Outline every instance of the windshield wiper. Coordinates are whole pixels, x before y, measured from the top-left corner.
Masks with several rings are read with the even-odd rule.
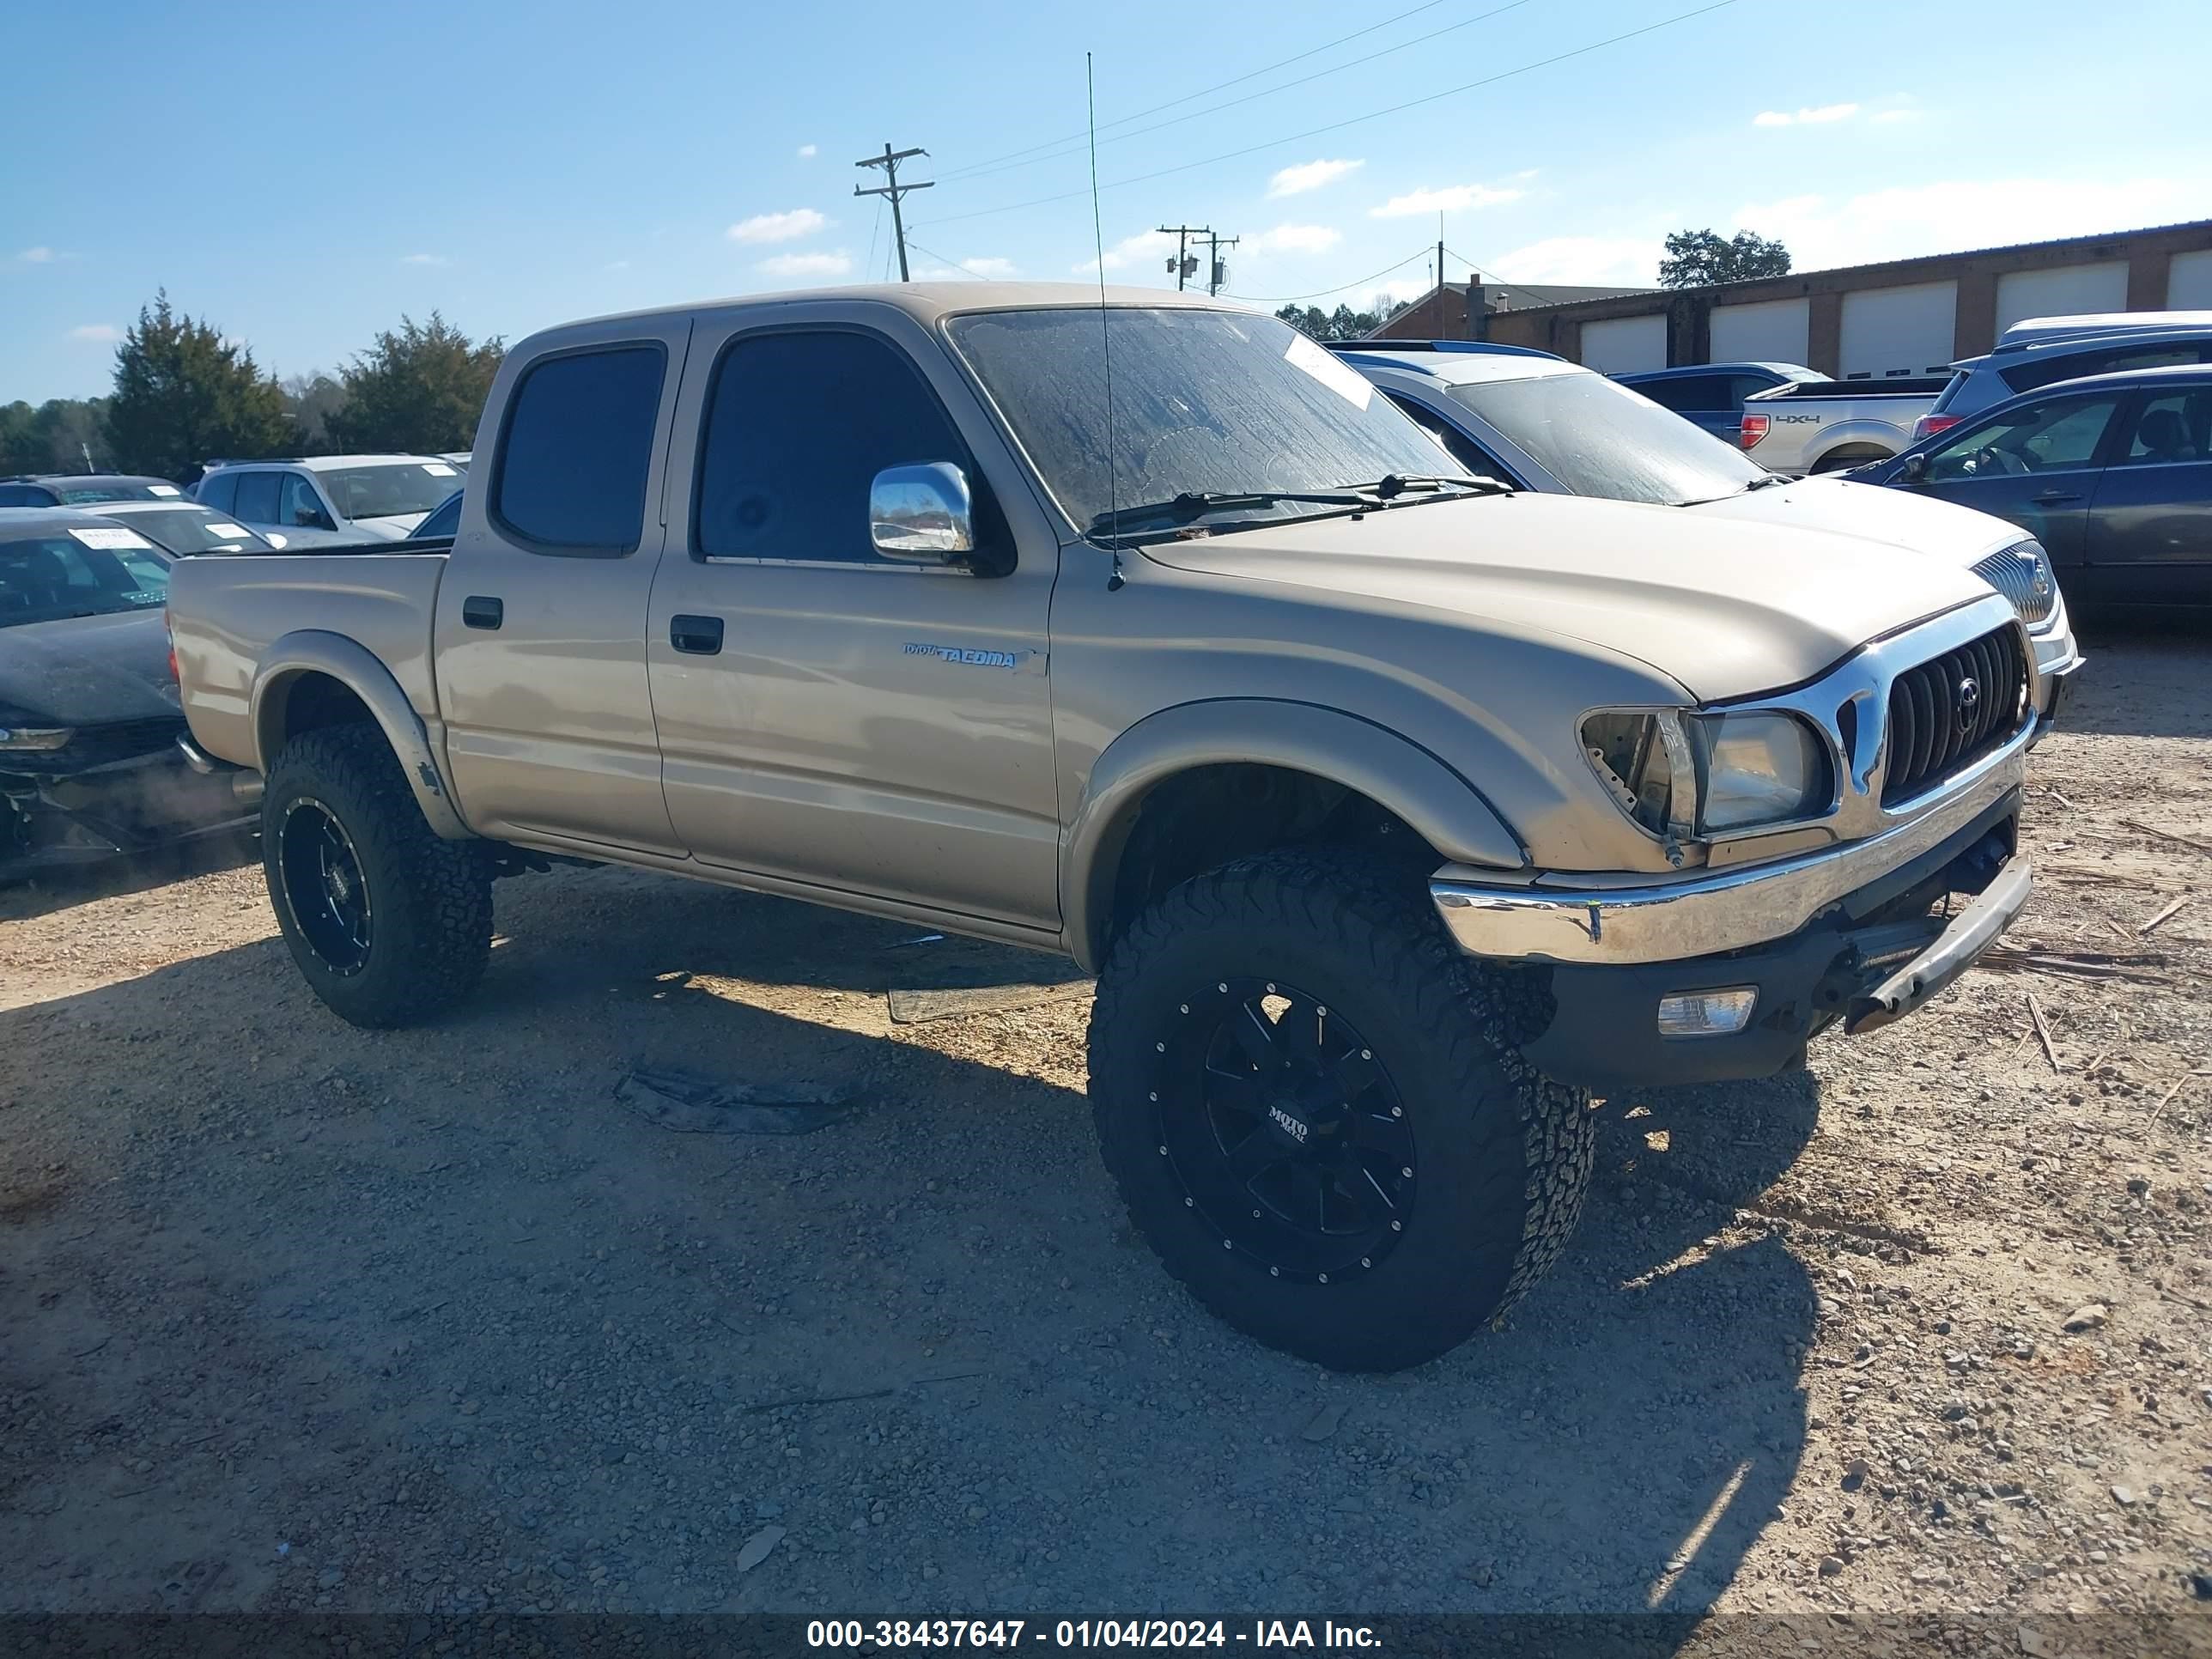
[[[1438,491],[1449,485],[1486,495],[1512,493],[1512,487],[1502,481],[1485,476],[1414,475],[1391,474],[1372,483],[1347,487],[1369,492],[1387,501],[1409,491]]]
[[[1741,493],[1747,493],[1764,488],[1780,486],[1794,482],[1791,478],[1778,473],[1769,473],[1746,483]]]
[[[1167,500],[1123,507],[1093,516],[1087,533],[1119,533],[1122,520],[1134,518],[1139,520],[1164,519],[1186,522],[1215,511],[1293,503],[1356,507],[1365,504],[1363,497],[1346,489],[1324,492],[1256,491],[1251,492],[1186,491]]]

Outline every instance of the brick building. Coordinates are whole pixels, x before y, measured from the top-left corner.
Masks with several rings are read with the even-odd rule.
[[[1379,337],[1482,338],[1547,349],[1609,373],[1712,362],[1766,361],[1801,363],[1840,379],[1869,379],[1939,372],[1952,361],[1987,351],[2002,329],[2027,317],[2091,312],[2212,309],[2212,219],[2181,224],[1683,289],[1595,293],[1470,283],[1434,290],[1379,331]]]

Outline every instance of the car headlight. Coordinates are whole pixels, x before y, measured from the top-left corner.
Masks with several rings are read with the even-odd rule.
[[[1988,556],[1972,566],[1973,573],[1990,584],[2011,604],[2018,618],[2033,631],[2051,621],[2059,604],[2058,588],[2045,551],[2036,540],[2030,538]]]
[[[74,735],[73,728],[19,726],[0,726],[0,750],[53,750],[64,746]]]
[[[1811,726],[1795,715],[1765,710],[1704,714],[1678,711],[1618,710],[1594,713],[1582,725],[1583,746],[1626,811],[1652,832],[1682,840],[1727,834],[1818,815],[1833,797],[1828,750]]]

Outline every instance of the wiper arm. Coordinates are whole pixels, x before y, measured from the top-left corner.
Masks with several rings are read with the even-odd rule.
[[[1121,507],[1094,516],[1088,527],[1089,533],[1119,533],[1122,520],[1133,518],[1141,520],[1163,519],[1188,521],[1214,511],[1290,503],[1356,507],[1364,504],[1362,497],[1348,489],[1322,492],[1259,491],[1250,492],[1186,491],[1164,501]]]
[[[1748,493],[1760,489],[1784,485],[1794,481],[1789,477],[1778,473],[1769,473],[1746,483],[1741,493]]]
[[[1434,491],[1449,486],[1468,489],[1479,494],[1512,493],[1512,487],[1502,481],[1485,476],[1416,475],[1391,474],[1372,483],[1348,487],[1370,492],[1386,501],[1409,491]]]

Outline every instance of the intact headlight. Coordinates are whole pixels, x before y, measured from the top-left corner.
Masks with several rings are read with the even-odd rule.
[[[1605,710],[1586,718],[1582,729],[1583,746],[1626,813],[1653,832],[1684,841],[1819,815],[1832,794],[1828,751],[1809,724],[1790,714],[1765,711],[1699,714],[1672,711]]]

